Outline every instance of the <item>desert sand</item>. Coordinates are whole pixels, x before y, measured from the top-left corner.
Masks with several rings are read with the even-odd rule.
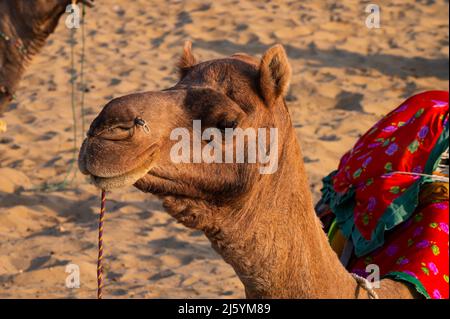
[[[134,92],[168,88],[177,82],[175,62],[185,40],[191,39],[195,55],[201,60],[222,57],[239,51],[260,56],[271,44],[284,43],[293,68],[292,84],[287,100],[302,148],[315,200],[320,198],[321,179],[336,167],[340,158],[374,122],[410,95],[429,89],[448,90],[448,17],[448,1],[377,1],[381,8],[381,28],[368,29],[365,25],[367,1],[244,1],[230,0],[212,1],[98,0],[95,8],[88,11],[86,25],[86,71],[85,120],[87,125],[110,99]],[[8,132],[0,134],[0,298],[96,298],[97,222],[100,194],[79,171],[66,189],[45,191],[45,185],[63,182],[73,162],[74,142],[70,95],[70,30],[61,22],[43,50],[32,62],[23,79],[15,101],[3,118],[8,124]],[[166,214],[157,198],[130,187],[108,194],[105,230],[106,275],[104,293],[105,298],[221,298],[244,297],[243,287],[231,268],[212,249],[201,233],[186,229]],[[71,263],[80,266],[81,288],[65,288],[66,266]],[[77,148],[83,136],[80,109],[77,109]],[[79,59],[81,30],[77,30],[77,63]]]

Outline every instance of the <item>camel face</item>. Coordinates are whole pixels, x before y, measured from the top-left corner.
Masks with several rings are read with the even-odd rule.
[[[180,79],[176,85],[160,92],[152,92],[133,94],[116,99],[108,103],[93,122],[81,149],[79,159],[80,170],[85,174],[91,175],[94,185],[106,190],[133,184],[141,190],[166,197],[214,200],[216,202],[245,194],[260,177],[258,171],[259,163],[228,163],[195,161],[196,154],[193,144],[187,161],[173,161],[173,147],[178,141],[174,136],[174,132],[181,129],[194,136],[196,130],[203,131],[213,128],[220,132],[236,129],[280,128],[279,139],[283,140],[283,135],[291,125],[283,97],[286,92],[290,75],[290,70],[284,50],[281,46],[274,46],[266,52],[261,60],[242,54],[237,54],[226,58],[196,63],[188,42],[179,63]],[[218,141],[214,138],[214,142],[221,144],[223,153],[227,148],[236,147],[235,143],[228,144],[222,140]],[[212,140],[200,140],[201,147],[207,144]],[[196,129],[195,122],[200,124]]]

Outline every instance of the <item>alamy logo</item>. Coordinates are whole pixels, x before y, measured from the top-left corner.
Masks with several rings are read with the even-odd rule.
[[[65,272],[70,274],[66,277],[65,283],[66,287],[71,289],[76,288],[80,288],[80,269],[78,265],[76,264],[68,264],[65,269]]]
[[[380,9],[378,5],[374,4],[368,4],[365,9],[365,13],[369,13],[365,21],[366,27],[370,29],[375,28],[380,28]]]
[[[378,265],[374,264],[370,264],[366,266],[366,273],[368,273],[369,274],[366,279],[372,284],[372,288],[380,288],[380,270]]]
[[[192,139],[190,132],[187,128],[179,128],[173,129],[170,135],[170,139],[177,142],[171,147],[170,156],[173,163],[260,163],[259,172],[262,174],[273,174],[278,168],[278,128],[249,128],[245,129],[237,128],[225,128],[224,132],[217,128],[206,128],[202,133],[201,120],[193,120]],[[202,145],[205,141],[209,141],[206,145]]]
[[[76,29],[80,28],[80,11],[81,11],[78,5],[74,4],[71,4],[66,7],[66,13],[70,14],[66,17],[65,24],[67,28],[72,29],[76,28]]]

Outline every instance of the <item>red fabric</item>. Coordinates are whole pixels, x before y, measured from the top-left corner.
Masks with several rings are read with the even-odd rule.
[[[398,171],[422,173],[432,150],[440,136],[448,119],[448,92],[438,91],[431,91],[414,96],[406,101],[399,107],[380,120],[374,127],[359,139],[354,148],[342,157],[337,173],[333,176],[333,189],[338,193],[343,194],[347,192],[353,187],[355,191],[354,224],[364,238],[370,240],[373,232],[382,216],[395,199],[399,198],[419,177],[388,173]]]
[[[449,298],[449,205],[447,200],[446,202],[431,204],[419,210],[405,223],[395,228],[391,234],[386,238],[385,245],[368,256],[360,258],[350,267],[351,271],[364,276],[368,275],[365,271],[367,264],[374,264],[379,267],[381,277],[392,272],[403,272],[412,276],[420,281],[431,298],[437,299],[444,298]]]
[[[378,265],[381,276],[396,276],[395,279],[406,280],[416,285],[419,290],[433,298],[449,298],[449,222],[448,199],[438,203],[435,202],[424,207],[415,207],[411,217],[407,218],[402,210],[406,204],[410,206],[418,202],[418,194],[408,191],[420,177],[400,174],[395,172],[431,173],[433,161],[437,160],[438,153],[443,151],[441,140],[439,147],[435,148],[444,130],[448,130],[448,92],[438,91],[430,91],[412,97],[382,119],[369,131],[360,138],[353,149],[346,153],[341,160],[337,171],[332,176],[331,183],[335,194],[344,199],[349,192],[354,192],[353,226],[346,231],[359,232],[367,242],[380,240],[373,236],[381,219],[390,221],[395,227],[385,234],[383,246],[357,259],[348,267],[351,271],[364,276],[368,275],[365,270],[368,264]]]

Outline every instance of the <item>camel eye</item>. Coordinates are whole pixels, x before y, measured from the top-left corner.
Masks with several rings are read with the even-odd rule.
[[[233,120],[221,119],[217,124],[217,128],[224,131],[227,128],[235,129],[238,125],[237,121]]]

